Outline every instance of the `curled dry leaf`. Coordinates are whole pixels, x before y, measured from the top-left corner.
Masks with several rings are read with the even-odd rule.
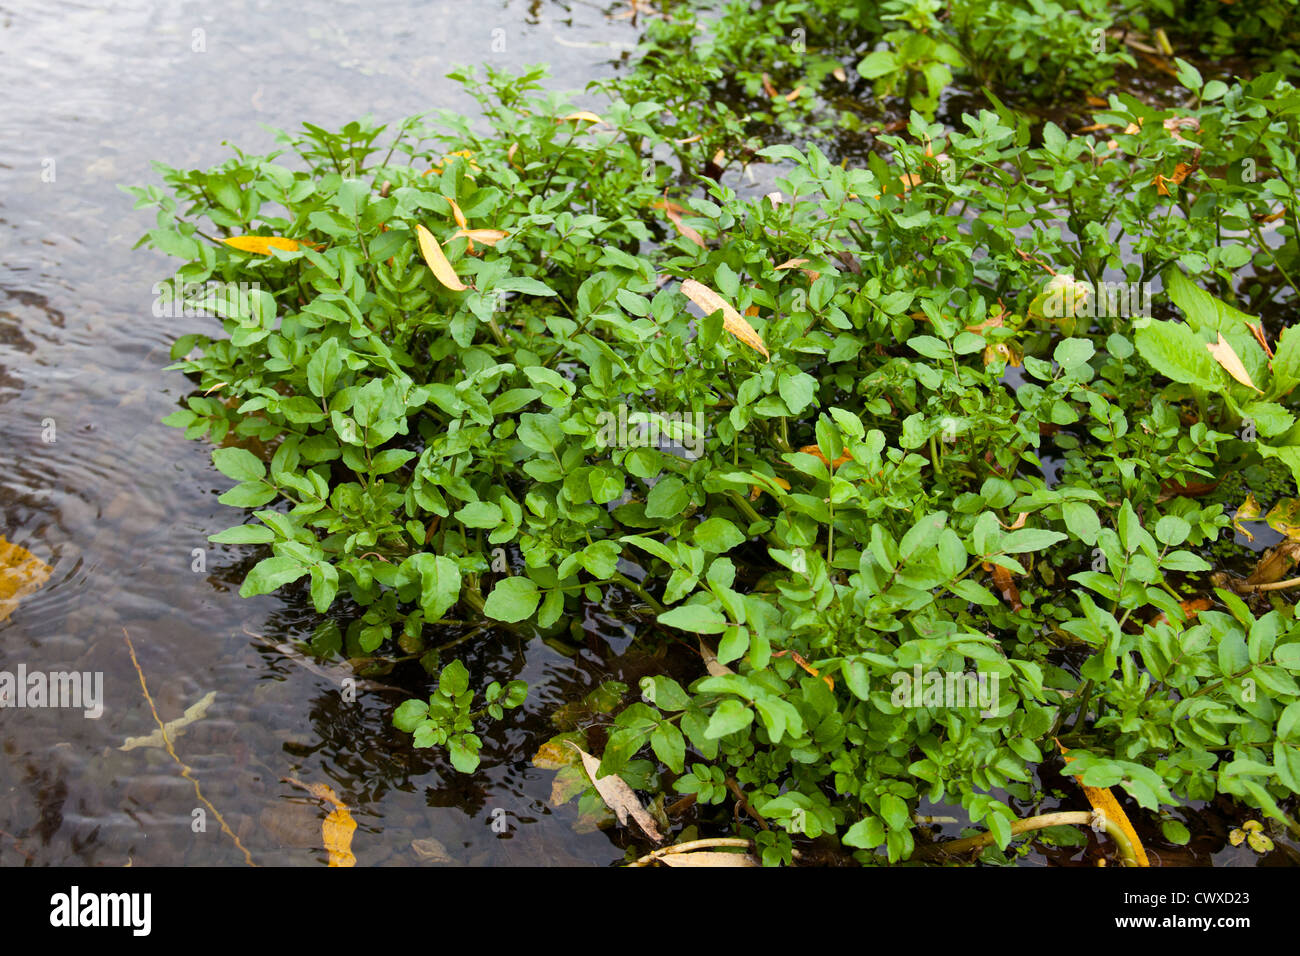
[[[841,66],[837,66],[832,71],[831,75],[841,83],[848,83],[848,77],[845,69]]]
[[[801,267],[811,260],[804,258],[793,258],[781,264],[774,267],[777,271]],[[813,270],[803,269],[799,270],[811,280],[815,282],[820,276],[819,272]]]
[[[222,240],[225,244],[241,251],[264,255],[269,255],[273,248],[285,251],[296,251],[303,244],[296,240],[283,237],[265,236],[238,236],[226,238]]]
[[[126,751],[142,747],[156,747],[161,748],[165,746],[163,734],[165,728],[167,740],[174,740],[181,735],[186,727],[204,717],[215,699],[217,692],[211,691],[187,709],[182,716],[164,724],[163,728],[157,729],[147,736],[127,738],[119,750]]]
[[[615,814],[621,824],[625,825],[630,816],[648,837],[657,843],[662,843],[665,838],[654,819],[645,809],[630,786],[615,773],[602,777],[597,777],[600,761],[580,748],[570,740],[565,743],[580,755],[588,777],[603,801]]]
[[[1257,565],[1254,571],[1246,580],[1247,585],[1271,584],[1281,580],[1300,559],[1300,542],[1288,539],[1266,552]]]
[[[1206,343],[1206,348],[1219,364],[1238,382],[1258,392],[1262,391],[1253,382],[1238,355],[1220,332],[1218,343]]]
[[[686,210],[678,204],[664,199],[651,204],[651,208],[661,209],[672,223],[679,234],[702,248],[706,248],[706,243],[700,234],[691,227],[685,224],[682,218],[682,213]]]
[[[0,622],[5,621],[17,607],[20,600],[44,585],[52,573],[52,568],[29,551],[8,541],[0,534]]]
[[[1140,867],[1150,866],[1146,852],[1131,823],[1109,788],[1097,788],[1084,785],[1079,777],[1079,784],[1093,809],[1116,823],[1129,839]],[[1056,741],[1067,765],[1073,758],[1068,757],[1068,748]]]
[[[444,195],[442,198],[450,205],[453,217],[457,224],[462,229],[468,229],[468,223],[466,218],[457,203],[453,198]]]
[[[846,450],[833,462],[829,461],[816,444],[799,447],[798,452],[811,455],[818,458],[832,469],[836,468],[849,461],[853,460],[851,454]]]
[[[764,358],[770,360],[770,355],[762,338],[736,309],[710,288],[693,279],[687,279],[682,282],[682,292],[694,303],[701,308],[706,316],[721,310],[724,320],[724,329],[743,343],[762,354]]]
[[[438,242],[424,226],[417,224],[416,229],[417,237],[422,256],[439,282],[452,291],[465,291],[468,287],[463,284],[443,252]]]
[[[705,665],[706,672],[711,676],[719,676],[736,673],[726,665],[720,663],[715,652],[700,639],[697,643]]]
[[[994,585],[1013,611],[1020,611],[1023,607],[1020,598],[1020,592],[1015,584],[1009,569],[989,562],[983,562],[982,567],[991,574]]]
[[[1200,611],[1209,610],[1213,605],[1212,601],[1204,596],[1179,602],[1185,619],[1189,622],[1195,619]],[[1153,626],[1169,621],[1165,612],[1159,612],[1149,623]]]

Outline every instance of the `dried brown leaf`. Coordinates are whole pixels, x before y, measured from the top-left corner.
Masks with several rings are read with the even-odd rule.
[[[630,816],[648,837],[661,844],[665,838],[654,819],[645,809],[630,786],[615,773],[602,777],[597,776],[600,760],[589,754],[570,741],[565,742],[580,755],[588,777],[605,803],[615,814],[623,826]]]
[[[1206,348],[1219,364],[1238,382],[1258,392],[1261,391],[1252,381],[1247,370],[1230,343],[1219,333],[1218,343],[1207,343]]]

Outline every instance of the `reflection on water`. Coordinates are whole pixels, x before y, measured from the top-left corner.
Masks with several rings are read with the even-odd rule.
[[[458,648],[482,682],[523,677],[535,686],[529,705],[486,733],[483,768],[471,777],[454,772],[442,754],[415,750],[388,723],[401,694],[369,690],[350,703],[334,681],[269,646],[307,637],[319,621],[304,597],[241,599],[236,595],[252,549],[213,547],[205,538],[237,520],[214,499],[228,482],[211,468],[207,448],[158,423],[192,387],[179,373],[163,372],[171,340],[203,320],[154,318],[152,286],[177,264],[131,245],[152,223],[116,185],[156,181],[148,163],[207,168],[229,155],[225,140],[255,152],[273,149],[271,127],[338,126],[369,112],[382,122],[437,108],[473,108],[443,74],[465,61],[515,69],[549,62],[557,88],[579,89],[636,37],[628,21],[608,21],[597,4],[510,1],[424,3],[410,0],[312,2],[144,0],[6,0],[0,4],[0,340],[0,534],[52,566],[51,578],[0,625],[0,670],[98,671],[104,674],[105,710],[97,721],[71,709],[0,710],[0,865],[242,864],[243,857],[213,819],[194,833],[195,790],[161,748],[118,749],[124,740],[156,729],[122,638],[129,631],[160,714],[168,721],[214,690],[215,702],[176,742],[209,799],[260,864],[322,864],[320,805],[281,778],[328,783],[350,807],[359,827],[353,843],[359,864],[420,864],[411,841],[437,840],[454,864],[605,864],[623,855],[608,834],[573,832],[574,807],[547,808],[552,774],[531,768],[527,758],[553,732],[548,711],[606,678],[595,653],[569,658],[542,645],[491,640]],[[415,695],[428,687],[422,671],[404,665],[382,679]],[[512,825],[505,834],[492,831],[493,810]],[[204,571],[194,571],[196,548],[204,549]]]

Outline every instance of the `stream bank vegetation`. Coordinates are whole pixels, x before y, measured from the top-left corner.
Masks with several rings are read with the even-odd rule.
[[[182,261],[164,297],[221,282],[207,332],[179,337],[171,356],[197,389],[166,422],[213,446],[233,524],[211,540],[258,553],[241,594],[302,593],[321,616],[311,651],[383,668],[423,666],[429,691],[396,707],[392,722],[469,774],[480,765],[483,727],[525,704],[528,687],[510,673],[474,673],[455,656],[458,643],[526,638],[568,648],[593,610],[628,621],[650,670],[566,705],[553,739],[532,741],[535,765],[555,771],[554,798],[590,822],[613,809],[628,862],[677,864],[958,861],[1007,864],[1036,846],[1140,865],[1191,841],[1185,807],[1215,803],[1292,859],[1300,830],[1300,633],[1292,572],[1300,553],[1300,334],[1294,327],[1300,272],[1300,115],[1291,3],[808,1],[771,6],[666,4],[650,17],[636,67],[589,87],[581,105],[542,87],[542,69],[453,73],[482,108],[475,120],[447,113],[281,133],[276,153],[235,155],[207,171],[157,167],[164,185],[130,189],[158,220],[142,241]],[[945,814],[963,839],[940,839]]]

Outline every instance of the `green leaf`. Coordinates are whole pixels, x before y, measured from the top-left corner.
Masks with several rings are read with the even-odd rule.
[[[1135,343],[1140,354],[1153,370],[1175,381],[1208,389],[1217,389],[1223,386],[1225,375],[1207,350],[1203,341],[1186,325],[1169,321],[1155,320],[1135,332]]]
[[[244,581],[240,591],[241,597],[248,597],[270,593],[283,585],[294,581],[308,573],[309,569],[297,560],[289,557],[273,556],[261,561],[251,569]]]
[[[744,542],[747,537],[725,518],[713,517],[702,522],[695,527],[694,538],[695,544],[710,553],[724,553]]]
[[[266,468],[262,461],[245,449],[237,447],[227,447],[214,450],[212,454],[213,463],[220,472],[228,477],[241,482],[259,481],[266,476]]]
[[[541,599],[541,594],[535,582],[525,577],[509,577],[497,583],[485,602],[484,613],[492,619],[514,624],[533,615]]]
[[[656,483],[647,496],[645,510],[646,518],[665,519],[677,517],[685,508],[691,499],[683,481],[675,476],[667,476]]]
[[[698,634],[713,634],[722,633],[727,628],[727,620],[717,609],[709,605],[689,604],[677,607],[659,614],[657,620],[662,624]]]
[[[728,698],[720,702],[711,715],[704,735],[710,739],[717,739],[746,728],[752,723],[754,716],[752,709],[736,700]]]

